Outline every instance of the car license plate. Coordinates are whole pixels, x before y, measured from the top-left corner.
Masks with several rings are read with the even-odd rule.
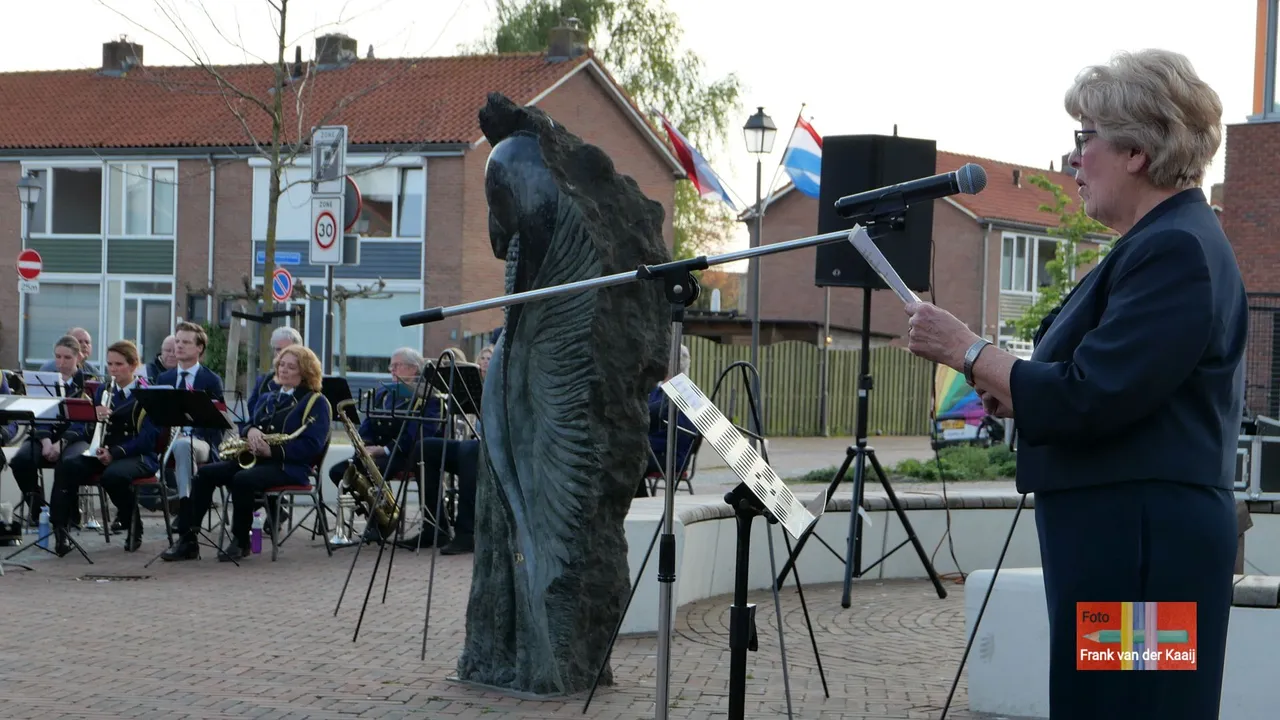
[[[955,430],[964,428],[965,424],[964,420],[955,419],[953,420],[945,420],[940,423],[941,428],[945,430]]]

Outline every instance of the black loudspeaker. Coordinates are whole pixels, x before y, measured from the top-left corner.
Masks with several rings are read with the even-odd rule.
[[[842,197],[937,174],[936,141],[875,135],[823,136],[818,223],[818,233],[823,234],[851,228],[857,220],[841,218],[834,209],[835,202]],[[894,230],[876,237],[875,243],[909,288],[919,293],[929,291],[933,217],[933,201],[910,205],[904,215],[905,222],[901,230]],[[816,256],[815,285],[826,286],[887,289],[886,285],[849,242],[834,242],[818,246]]]

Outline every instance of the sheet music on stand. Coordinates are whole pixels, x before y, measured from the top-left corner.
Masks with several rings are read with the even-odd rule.
[[[709,443],[724,460],[738,478],[748,486],[756,497],[785,528],[792,537],[798,539],[825,511],[828,499],[822,491],[806,507],[792,492],[752,446],[722,413],[686,375],[682,373],[661,385],[664,392],[681,411],[689,418],[702,434],[705,442]]]
[[[60,373],[53,371],[36,371],[22,370],[23,381],[27,385],[27,397],[59,397],[58,389],[61,384],[66,391]]]
[[[60,412],[61,400],[57,398],[52,398],[21,396],[0,396],[0,416],[10,417],[24,421],[37,420],[55,420],[59,418]]]
[[[455,413],[467,415],[478,415],[482,404],[483,378],[478,365],[473,363],[457,363],[453,381],[453,391],[452,396],[455,406]],[[451,370],[448,364],[437,367],[432,363],[423,372],[428,379],[429,387],[442,394],[448,394]]]

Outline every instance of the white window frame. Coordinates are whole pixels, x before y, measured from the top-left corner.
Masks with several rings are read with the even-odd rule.
[[[400,156],[393,155],[347,154],[346,164],[358,187],[362,173],[373,170],[396,169],[395,190],[392,201],[393,236],[389,237],[360,237],[360,243],[387,243],[424,242],[427,231],[427,199],[428,195],[427,158],[434,155],[419,154]],[[421,233],[416,236],[400,236],[400,197],[402,193],[402,175],[404,170],[420,170],[423,174],[421,220]],[[253,172],[251,210],[251,233],[253,243],[265,241],[265,230],[259,231],[259,212],[266,213],[267,187],[260,188],[263,194],[260,211],[258,200],[260,179],[267,180],[267,173],[257,170],[269,170],[270,162],[263,158],[249,158],[249,166]],[[309,169],[311,164],[309,156],[299,156],[285,170]],[[300,188],[304,196],[300,207],[310,207],[310,189],[303,183],[286,192],[296,192]],[[278,237],[278,240],[297,240],[310,238]],[[267,227],[264,214],[261,218],[261,228]],[[286,195],[282,195],[282,203],[287,202]],[[447,153],[450,157],[459,153]]]
[[[46,171],[46,182],[41,191],[41,196],[44,201],[44,232],[32,233],[27,225],[28,214],[20,204],[22,237],[29,239],[93,239],[106,240],[106,212],[108,192],[108,170],[103,160],[79,159],[57,160],[23,161],[20,165],[20,172],[23,177],[34,171]],[[52,199],[54,195],[55,185],[53,169],[98,169],[101,175],[99,203],[99,233],[52,233]],[[105,245],[103,251],[103,260],[105,268]]]
[[[1053,242],[1060,248],[1065,246],[1066,241],[1062,238],[1036,234],[1005,231],[1002,235],[999,273],[1000,293],[1008,295],[1020,295],[1034,298],[1039,295],[1039,250],[1042,242]],[[1006,289],[1003,285],[1003,266],[1005,241],[1012,240],[1015,244],[1016,255],[1016,244],[1020,239],[1026,241],[1032,246],[1027,257],[1029,290]],[[1071,280],[1076,280],[1076,268],[1072,267],[1071,272]]]
[[[110,282],[118,281],[122,282],[118,317],[121,330],[121,339],[125,338],[125,307],[128,299],[136,299],[139,303],[138,323],[142,323],[141,302],[149,300],[167,301],[169,306],[170,332],[176,323],[176,282],[172,279],[156,279],[164,276],[126,275],[119,274],[105,276],[104,287]],[[170,286],[170,291],[168,295],[149,293],[130,293],[127,288],[129,282],[150,283],[167,282]],[[109,290],[104,293],[104,303],[109,302]],[[105,310],[110,313],[110,307]],[[148,362],[150,357],[144,357]]]
[[[105,215],[104,237],[115,239],[153,239],[174,240],[177,234],[178,214],[178,188],[180,181],[178,174],[178,165],[176,161],[133,160],[111,159],[104,161],[104,197]],[[128,213],[127,181],[123,179],[120,191],[120,208],[111,208],[112,177],[114,166],[120,166],[122,177],[129,174],[127,168],[131,165],[141,165],[145,170],[147,184],[145,217],[147,233],[131,233],[126,226]],[[166,169],[173,171],[173,209],[174,227],[171,233],[157,234],[154,227],[155,215],[154,201],[156,184],[154,172]],[[113,212],[119,212],[121,232],[112,233],[110,224]]]
[[[99,314],[96,328],[89,328],[93,339],[94,356],[89,358],[90,362],[100,365],[105,352],[105,347],[113,340],[103,344],[101,336],[106,325],[107,301],[107,278],[106,274],[82,273],[42,273],[39,279],[42,284],[62,284],[99,285]],[[18,366],[25,369],[30,359],[25,356],[26,348],[26,317],[28,310],[28,294],[22,293],[19,298],[18,335]],[[36,358],[37,363],[47,362],[52,357]]]
[[[423,298],[425,289],[421,281],[417,280],[387,280],[382,291],[399,294],[417,294],[419,305],[424,302]],[[389,371],[376,372],[356,371],[348,371],[345,376],[355,378],[385,378],[390,376]],[[344,279],[335,281],[336,285],[347,284],[351,286],[367,286],[377,282],[377,279]],[[424,327],[419,326],[417,333],[417,344],[414,348],[420,352],[424,345]],[[336,363],[338,352],[338,348],[335,341],[332,351],[334,358],[334,368],[337,373]],[[322,332],[321,348],[325,345],[327,327]],[[338,309],[334,307],[334,319],[335,329],[338,322]],[[321,357],[322,365],[325,358]]]

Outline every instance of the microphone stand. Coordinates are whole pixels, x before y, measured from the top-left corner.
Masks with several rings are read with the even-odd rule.
[[[662,282],[670,313],[672,330],[668,369],[669,377],[678,374],[684,310],[697,298],[697,286],[691,272],[739,260],[796,250],[851,239],[851,230],[843,230],[711,256],[703,256],[653,265],[642,265],[633,271],[522,292],[454,306],[430,308],[400,315],[401,327],[410,327],[464,314],[645,280]],[[659,555],[658,579],[660,590],[655,716],[657,720],[668,720],[673,594],[675,580],[674,491],[664,492],[664,507]],[[871,222],[900,215],[905,209],[904,198],[900,194],[883,200],[869,216],[848,218],[853,222]],[[677,410],[675,403],[668,403],[668,449],[676,446]],[[666,478],[676,478],[675,452],[667,452]]]

